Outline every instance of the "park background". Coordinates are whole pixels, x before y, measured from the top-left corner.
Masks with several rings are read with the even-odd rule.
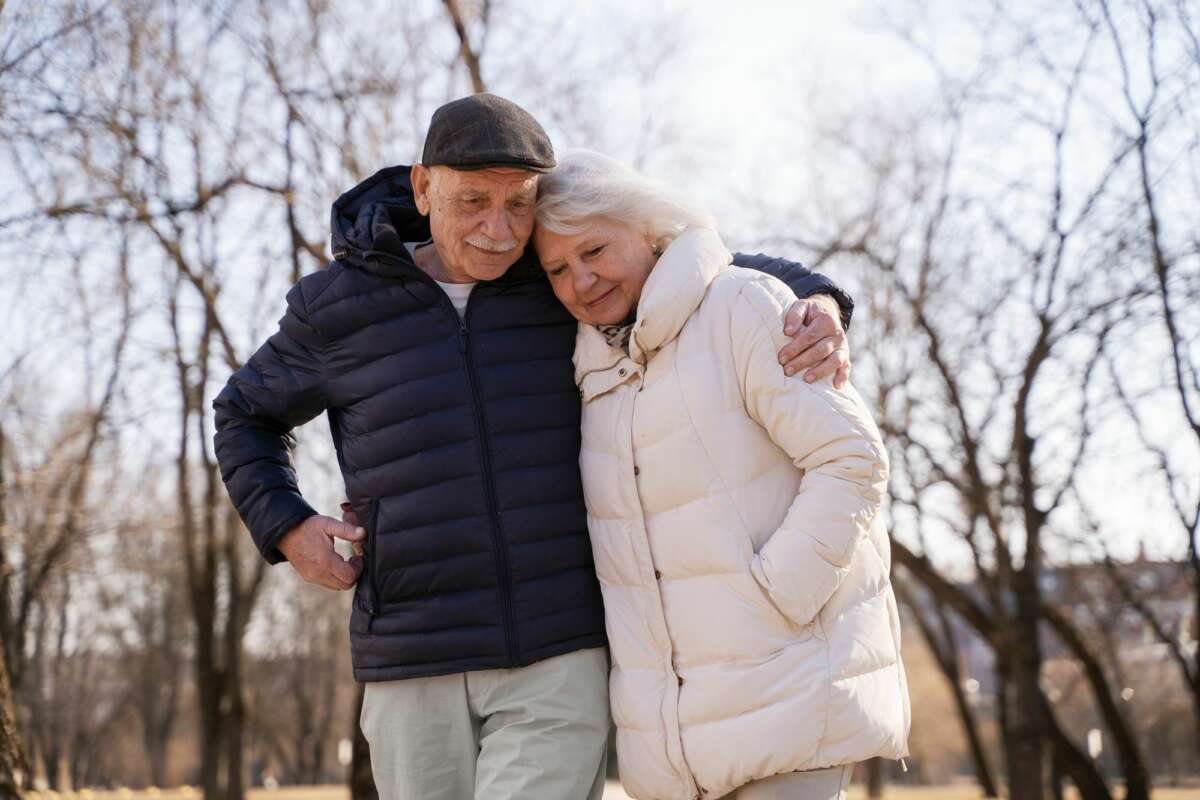
[[[1200,797],[1200,556],[1200,5],[1193,0],[769,2],[542,2],[518,0],[0,0],[0,743],[0,796],[15,793],[14,778],[38,794],[188,786],[212,800],[241,800],[253,787],[335,783],[370,798],[345,632],[349,597],[302,585],[287,567],[265,568],[226,498],[213,462],[211,400],[229,375],[275,327],[288,285],[328,262],[328,205],[343,191],[384,165],[412,163],[434,107],[483,88],[516,100],[542,121],[558,147],[598,148],[688,193],[716,213],[730,248],[800,259],[850,290],[858,304],[850,334],[855,384],[874,407],[894,463],[889,517],[914,715],[907,773],[891,762],[860,767],[861,793],[934,798],[950,783],[960,797]],[[298,431],[301,487],[321,511],[336,515],[342,484],[321,419]]]

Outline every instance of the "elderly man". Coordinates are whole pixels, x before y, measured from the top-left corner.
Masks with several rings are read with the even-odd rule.
[[[228,490],[262,554],[272,563],[287,559],[305,580],[335,589],[355,588],[350,627],[355,678],[367,683],[362,719],[378,787],[383,798],[598,798],[602,792],[608,727],[604,618],[586,527],[578,464],[580,407],[572,366],[576,322],[557,302],[528,245],[539,176],[556,165],[549,139],[533,117],[509,101],[482,93],[450,103],[433,114],[420,166],[385,169],[338,199],[333,208],[333,263],[291,289],[279,330],[234,374],[216,400],[216,452]],[[780,356],[789,369],[813,367],[825,375],[848,366],[830,282],[793,264],[760,258],[737,261],[781,274],[802,295],[825,294],[792,310],[809,323]],[[290,460],[291,429],[325,412],[328,416],[355,526],[316,513],[302,498]],[[345,561],[333,551],[333,536],[364,543],[365,553]]]

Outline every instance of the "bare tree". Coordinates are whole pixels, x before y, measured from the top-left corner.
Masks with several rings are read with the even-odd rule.
[[[7,567],[13,560],[6,554],[0,554],[0,627],[12,682],[19,686],[24,675],[26,634],[35,605],[73,548],[85,538],[87,530],[86,504],[96,461],[103,443],[106,421],[114,399],[128,334],[129,307],[126,303],[126,317],[113,349],[109,371],[96,407],[66,418],[61,433],[45,445],[40,462],[33,464],[12,460],[8,466],[10,475],[19,468],[18,489],[6,492],[4,500],[10,505],[5,512],[6,534],[0,544],[18,547],[20,572]],[[8,525],[20,532],[20,542],[13,542],[7,533]],[[37,446],[27,439],[23,444],[32,448]]]
[[[65,777],[72,787],[87,786],[109,774],[109,755],[115,729],[127,719],[130,687],[122,668],[101,645],[105,638],[100,613],[79,614],[87,605],[74,596],[78,590],[91,591],[92,577],[86,569],[77,566],[69,572],[60,572],[37,604],[27,678],[28,690],[23,697],[30,713],[29,732],[35,761],[39,761],[51,789],[65,789],[59,779]]]
[[[1137,375],[1130,377],[1118,351],[1105,354],[1115,391],[1162,483],[1183,552],[1192,597],[1191,626],[1200,620],[1200,489],[1194,481],[1195,464],[1200,455],[1200,373],[1195,350],[1200,323],[1195,310],[1200,294],[1200,246],[1193,223],[1175,219],[1172,209],[1176,203],[1200,204],[1200,142],[1195,126],[1198,103],[1196,76],[1200,74],[1200,22],[1183,2],[1171,5],[1147,3],[1136,9],[1103,1],[1097,3],[1103,31],[1119,66],[1117,84],[1136,165],[1136,204],[1131,242],[1148,265],[1149,292],[1148,323],[1161,336],[1166,353],[1166,367],[1157,386],[1139,393]],[[1189,691],[1197,733],[1196,746],[1200,749],[1200,650],[1189,644],[1196,632],[1180,629],[1181,620],[1171,620],[1151,601],[1156,586],[1136,587],[1106,553],[1110,577],[1124,601],[1141,616],[1151,633],[1165,648]],[[1183,115],[1192,125],[1191,139],[1172,140],[1172,124]],[[1152,430],[1149,419],[1167,413],[1173,421],[1169,438]],[[1093,517],[1092,530],[1103,530]]]
[[[145,756],[146,777],[152,786],[167,786],[169,748],[180,715],[182,691],[185,683],[190,638],[183,635],[187,628],[187,582],[177,554],[176,519],[164,516],[159,509],[171,507],[154,493],[149,494],[155,502],[147,502],[147,492],[137,492],[123,504],[125,512],[117,522],[124,542],[113,542],[111,566],[99,583],[97,606],[110,613],[117,612],[121,622],[110,625],[109,637],[114,641],[128,678],[127,707],[140,726],[140,743]],[[122,497],[127,491],[114,491],[112,497]]]
[[[333,602],[326,591],[305,585],[292,577],[276,584],[272,596],[264,598],[260,624],[270,632],[258,644],[259,652],[253,666],[251,705],[254,734],[282,770],[282,781],[313,784],[324,782],[339,739],[344,735],[341,716],[355,698],[345,678],[349,671],[347,636],[344,623],[346,610],[344,602]]]
[[[78,688],[80,683],[61,672],[70,666],[57,660],[66,655],[66,617],[70,600],[67,587],[79,570],[76,560],[98,525],[94,502],[96,474],[106,469],[103,454],[111,439],[108,428],[133,318],[125,262],[117,263],[115,302],[120,309],[109,352],[103,354],[102,375],[96,381],[95,347],[85,346],[85,380],[78,390],[85,406],[65,409],[58,415],[44,408],[36,382],[29,382],[20,360],[5,372],[6,412],[13,421],[0,436],[5,446],[0,446],[1,469],[9,482],[0,494],[0,638],[4,652],[5,680],[14,689],[17,718],[36,744],[31,753],[34,762],[41,761],[54,781],[60,761],[69,754],[76,755],[71,739],[85,729],[93,733],[107,722],[86,714],[53,726],[43,712],[47,693]],[[57,644],[47,645],[47,636],[56,635]],[[48,692],[35,691],[49,682]],[[47,675],[47,666],[57,671]]]
[[[475,44],[468,30],[468,21],[463,12],[463,4],[457,0],[443,0],[450,21],[460,41],[460,57],[470,76],[472,88],[475,93],[481,93],[487,91],[483,78],[480,62],[483,42]],[[490,8],[489,0],[481,0],[478,11],[479,22],[485,36]]]
[[[832,185],[852,174],[858,198],[840,197],[811,222],[818,234],[802,242],[823,262],[857,267],[865,285],[868,369],[858,371],[873,387],[897,466],[893,488],[897,564],[979,635],[995,654],[1008,788],[1014,798],[1049,798],[1061,773],[1086,797],[1109,798],[1107,783],[1058,714],[1042,683],[1046,648],[1051,641],[1074,660],[1111,737],[1129,797],[1148,798],[1150,783],[1139,738],[1116,696],[1098,646],[1044,588],[1048,553],[1059,559],[1094,556],[1081,525],[1094,501],[1078,491],[1086,470],[1105,447],[1099,421],[1119,404],[1104,378],[1104,363],[1135,327],[1132,312],[1151,297],[1153,282],[1139,274],[1133,220],[1154,219],[1143,154],[1160,142],[1177,150],[1198,108],[1189,93],[1198,74],[1189,49],[1163,38],[1167,20],[1187,26],[1174,4],[1122,4],[1121,16],[1144,21],[1140,28],[1110,21],[1107,6],[1062,8],[1052,18],[997,4],[965,20],[977,39],[969,63],[940,49],[927,23],[899,27],[912,46],[928,54],[937,99],[906,126],[870,113],[830,130]],[[1142,30],[1134,51],[1151,60],[1150,75],[1171,76],[1177,88],[1151,113],[1131,102],[1133,119],[1153,118],[1152,125],[1103,125],[1114,114],[1103,87],[1129,82],[1116,30]],[[950,579],[950,553],[971,567],[972,584]],[[1081,147],[1080,138],[1101,124],[1102,134]]]

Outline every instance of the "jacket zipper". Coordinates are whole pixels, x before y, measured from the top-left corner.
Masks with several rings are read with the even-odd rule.
[[[459,320],[459,348],[465,359],[467,375],[474,405],[474,415],[481,449],[484,482],[493,539],[496,552],[501,604],[503,613],[506,644],[510,661],[517,661],[518,648],[515,619],[513,614],[507,548],[500,531],[498,505],[493,479],[491,450],[488,438],[484,405],[480,394],[466,318],[472,309],[473,293],[467,304],[466,315]]]
[[[474,406],[474,416],[481,449],[486,497],[489,513],[492,534],[497,556],[497,567],[508,657],[510,661],[517,661],[518,645],[515,620],[513,612],[507,550],[500,531],[498,507],[493,479],[490,447],[487,436],[485,412],[476,374],[467,321],[473,307],[476,293],[472,291],[464,315],[460,316],[449,297],[434,279],[413,263],[386,252],[372,251],[366,255],[378,260],[404,266],[412,276],[433,286],[441,296],[443,305],[458,321],[459,350],[464,357],[468,379]],[[533,277],[526,280],[516,281],[513,285],[524,284],[541,278]]]
[[[380,501],[376,499],[371,502],[370,521],[367,545],[365,549],[365,568],[368,585],[367,609],[369,617],[368,624],[368,631],[380,609],[376,570],[376,560],[380,537],[378,527]]]

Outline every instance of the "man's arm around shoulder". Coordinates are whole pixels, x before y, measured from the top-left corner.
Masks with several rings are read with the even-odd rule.
[[[841,387],[848,381],[851,364],[846,334],[854,308],[851,296],[825,276],[811,271],[799,263],[762,254],[750,255],[738,253],[733,256],[734,265],[756,270],[777,278],[787,285],[799,299],[788,309],[781,323],[789,341],[778,353],[778,359],[786,375],[790,376],[804,370],[804,379],[810,383],[832,375],[836,386]]]

